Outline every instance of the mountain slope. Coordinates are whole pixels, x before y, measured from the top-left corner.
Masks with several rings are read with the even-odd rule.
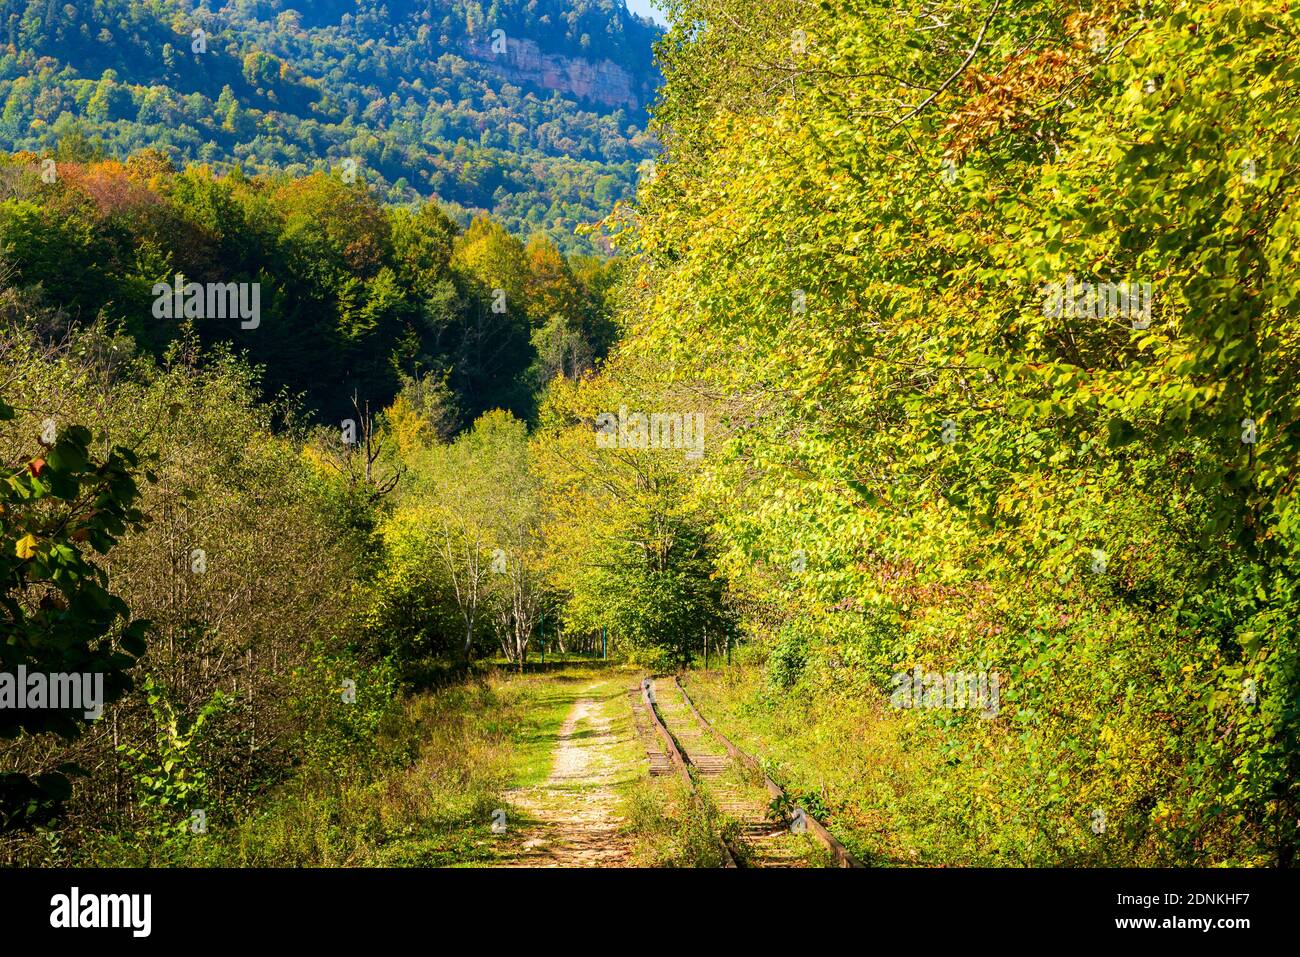
[[[654,141],[645,133],[646,107],[658,80],[650,53],[658,28],[628,12],[620,0],[497,0],[489,5],[461,0],[355,0],[236,2],[211,11],[184,0],[0,0],[0,149],[50,150],[77,128],[101,140],[113,155],[153,146],[180,162],[240,163],[248,172],[349,167],[391,202],[437,195],[464,224],[472,211],[487,210],[517,233],[548,232],[566,249],[584,248],[589,240],[573,235],[575,225],[596,219],[630,192],[640,164],[654,154]]]

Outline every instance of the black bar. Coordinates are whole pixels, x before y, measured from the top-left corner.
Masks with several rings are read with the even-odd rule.
[[[459,948],[481,933],[497,947],[514,938],[531,947],[598,941],[606,930],[628,944],[650,943],[665,919],[708,902],[707,913],[681,917],[696,931],[732,941],[752,935],[760,943],[790,934],[819,939],[847,933],[860,942],[940,943],[991,944],[1024,934],[1051,933],[1059,940],[1134,939],[1150,943],[1196,936],[1231,945],[1259,933],[1275,936],[1292,928],[1300,881],[1293,870],[1224,870],[848,869],[739,871],[446,869],[442,870],[200,870],[0,870],[0,933],[6,943],[113,940],[126,947],[196,943],[206,947],[222,944],[363,945],[438,932],[428,945]],[[89,894],[150,894],[149,937],[137,939],[130,928],[52,928],[54,895],[69,896],[75,886],[83,902]],[[1160,926],[1164,920],[1249,920],[1249,927]],[[1117,920],[1155,920],[1154,927],[1118,927]]]

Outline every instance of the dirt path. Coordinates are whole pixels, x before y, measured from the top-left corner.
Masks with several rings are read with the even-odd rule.
[[[630,842],[618,833],[622,824],[620,785],[642,772],[629,756],[635,755],[630,713],[625,715],[626,699],[620,689],[593,683],[574,703],[557,734],[551,772],[544,785],[509,791],[510,804],[529,819],[511,841],[513,854],[502,866],[527,867],[613,867],[630,865]]]

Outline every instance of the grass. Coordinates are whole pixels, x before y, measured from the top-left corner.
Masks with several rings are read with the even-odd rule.
[[[521,779],[546,778],[550,743],[566,709],[551,683],[496,672],[406,699],[399,719],[378,734],[371,754],[352,771],[306,765],[297,776],[270,793],[258,810],[229,827],[210,826],[208,834],[152,842],[104,835],[87,850],[94,864],[125,866],[458,866],[491,864],[499,857],[491,827],[493,810],[506,806],[506,790]]]
[[[702,809],[692,798],[689,786],[675,774],[655,778],[644,778],[628,789],[624,805],[626,820],[625,831],[632,840],[632,864],[641,867],[721,867],[723,863],[718,838],[723,826],[720,814],[707,798]]]

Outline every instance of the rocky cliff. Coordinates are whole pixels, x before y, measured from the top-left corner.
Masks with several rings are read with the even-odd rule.
[[[507,38],[503,52],[494,52],[492,41],[468,41],[466,47],[467,55],[490,66],[506,80],[516,85],[529,85],[557,91],[608,107],[623,107],[635,110],[648,102],[652,91],[648,83],[638,85],[630,71],[607,59],[589,60],[542,52],[534,40]]]

